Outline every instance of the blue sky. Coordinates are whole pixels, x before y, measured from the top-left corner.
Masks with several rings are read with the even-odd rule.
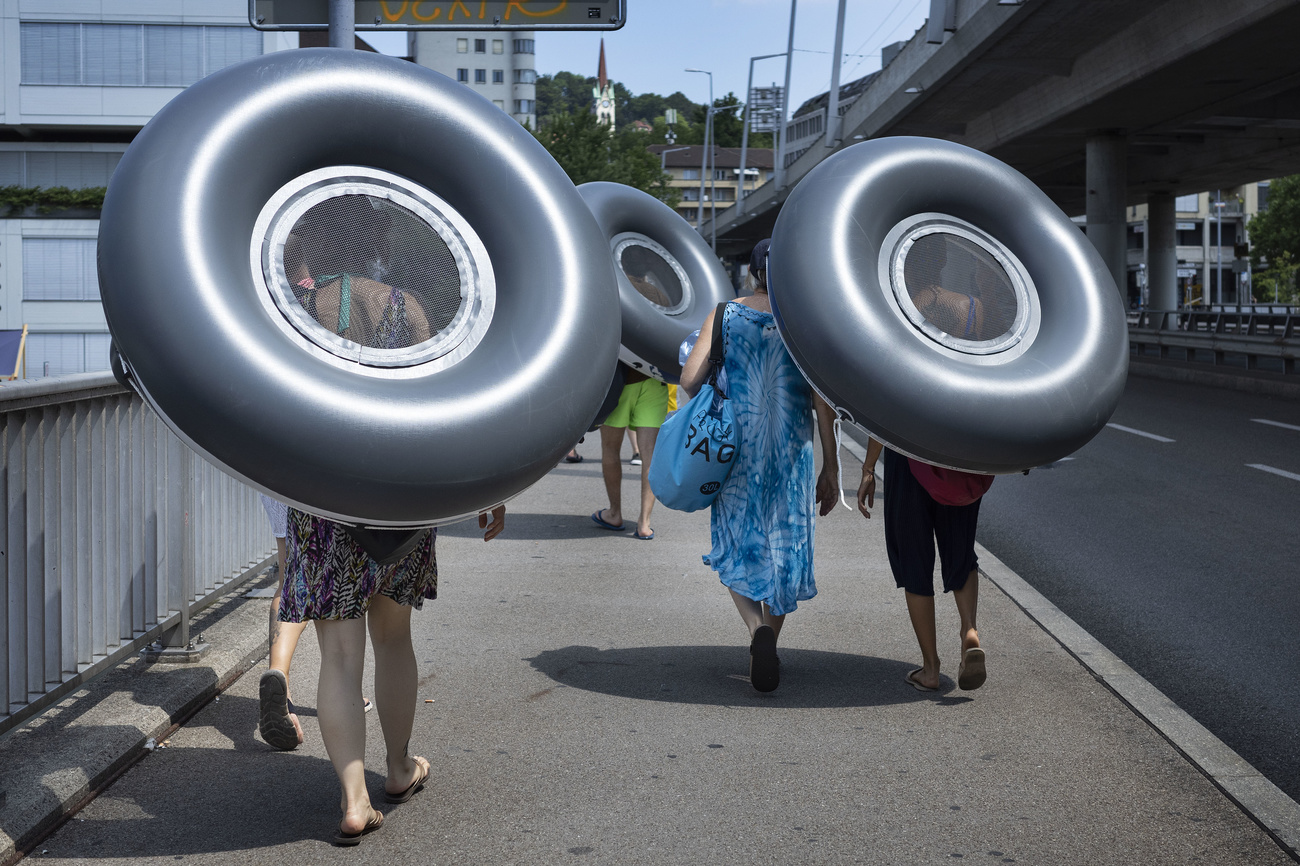
[[[539,73],[572,72],[589,76],[596,73],[601,37],[605,37],[608,72],[635,94],[654,92],[666,95],[679,90],[698,103],[708,99],[708,76],[683,71],[687,68],[712,70],[714,95],[719,98],[732,90],[743,100],[750,57],[786,51],[791,0],[628,0],[628,23],[616,32],[537,32],[536,37],[536,63]],[[841,78],[843,83],[880,68],[880,48],[891,42],[908,39],[923,24],[929,9],[929,0],[848,0],[843,50],[846,55]],[[792,75],[792,106],[829,88],[837,0],[796,0],[795,54]],[[785,75],[782,57],[755,63],[755,83],[782,83]],[[386,53],[404,53],[404,36],[388,45],[373,32],[360,34]]]

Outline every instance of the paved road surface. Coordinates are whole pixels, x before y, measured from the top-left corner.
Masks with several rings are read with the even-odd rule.
[[[979,540],[1003,561],[1296,800],[1300,794],[1300,403],[1210,388],[1133,377],[1112,423],[1126,429],[1108,428],[1071,459],[1024,476],[999,478],[982,505]]]

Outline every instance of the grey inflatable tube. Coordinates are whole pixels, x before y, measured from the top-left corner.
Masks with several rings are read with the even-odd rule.
[[[659,380],[675,385],[682,373],[677,354],[681,342],[698,327],[717,304],[735,297],[727,274],[704,239],[671,208],[653,196],[629,186],[607,182],[591,182],[577,187],[602,229],[614,260],[621,314],[622,344],[620,359],[629,366]]]
[[[1126,323],[1118,290],[1100,258],[1078,227],[1027,178],[992,157],[951,142],[896,136],[847,147],[812,170],[790,195],[774,226],[769,263],[770,296],[781,336],[804,375],[839,413],[900,452],[937,465],[987,474],[1009,473],[1052,462],[1080,448],[1106,424],[1123,392],[1129,362]],[[957,311],[956,320],[945,324],[945,309]]]
[[[125,373],[167,424],[194,448],[237,477],[308,512],[357,525],[399,528],[450,522],[502,503],[545,475],[582,434],[604,397],[618,351],[619,313],[606,240],[574,186],[528,131],[471,90],[418,65],[365,52],[306,48],[275,53],[234,65],[192,86],[167,105],[138,135],[114,174],[104,204],[99,241],[99,271],[105,312]],[[418,345],[394,350],[360,347],[306,316],[286,281],[291,220],[313,202],[364,194],[373,206],[396,203],[436,229],[450,276],[448,318]]]

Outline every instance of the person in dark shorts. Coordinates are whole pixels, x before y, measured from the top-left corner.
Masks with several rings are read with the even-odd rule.
[[[920,691],[936,691],[940,685],[940,664],[936,633],[933,573],[937,543],[943,591],[952,593],[960,618],[961,655],[957,683],[962,690],[978,689],[986,680],[985,656],[976,625],[979,582],[975,544],[980,498],[992,482],[992,477],[941,469],[887,450],[885,454],[884,518],[887,553],[897,587],[904,589],[909,616],[922,653],[922,667],[907,672],[906,681]],[[884,446],[874,438],[869,441],[858,497],[859,511],[870,520],[876,487],[875,466]]]

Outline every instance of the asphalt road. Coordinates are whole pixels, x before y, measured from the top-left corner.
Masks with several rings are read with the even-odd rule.
[[[1111,425],[1071,458],[1024,476],[999,477],[981,507],[979,540],[999,558],[1292,797],[1300,800],[1300,609],[1300,403],[1218,389],[1132,377]]]

